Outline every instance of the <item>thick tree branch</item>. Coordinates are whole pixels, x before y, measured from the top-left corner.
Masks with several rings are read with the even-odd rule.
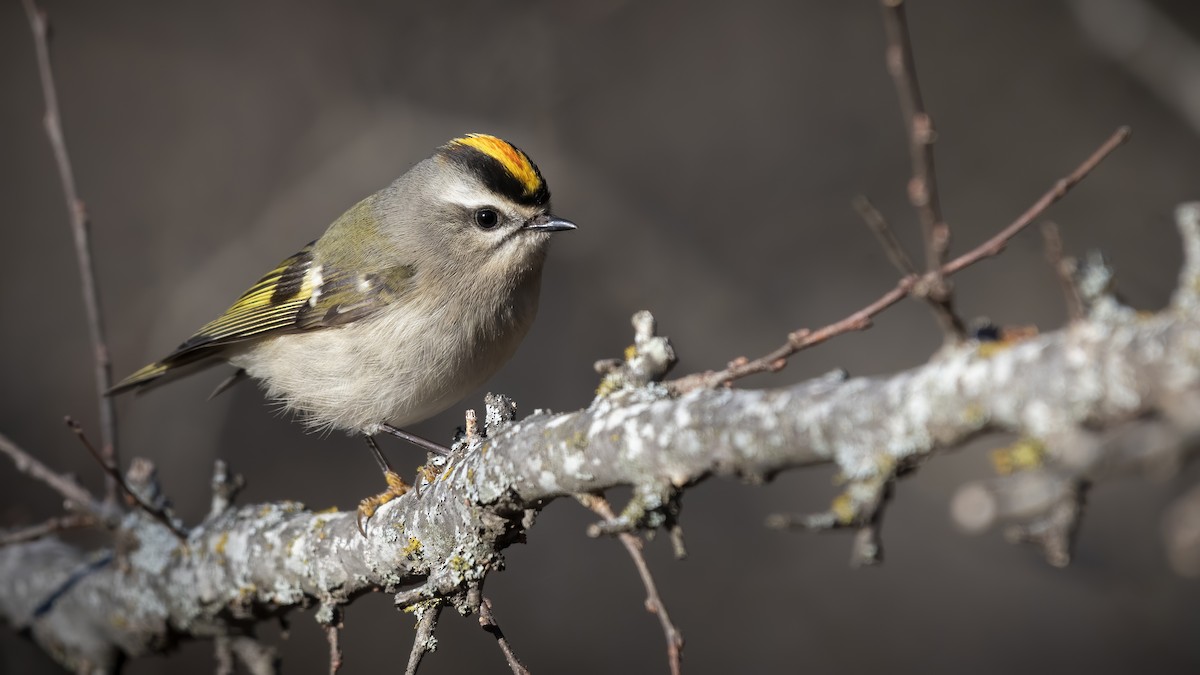
[[[486,436],[448,459],[421,491],[390,502],[375,517],[369,539],[358,535],[353,513],[315,513],[289,502],[226,509],[195,528],[183,545],[161,524],[136,511],[126,516],[125,534],[134,540],[117,565],[112,552],[86,553],[53,539],[0,548],[0,615],[32,636],[68,667],[111,667],[120,651],[134,656],[162,649],[176,639],[214,637],[313,602],[335,607],[369,591],[393,592],[401,606],[448,602],[467,612],[477,608],[479,586],[526,527],[525,510],[540,508],[554,498],[624,485],[635,486],[635,500],[620,517],[645,528],[669,526],[685,489],[714,475],[762,481],[785,469],[833,462],[848,482],[830,512],[846,526],[869,524],[877,489],[920,460],[993,430],[1037,440],[1037,467],[1013,475],[1052,473],[1046,484],[1064,499],[1026,509],[1028,537],[1058,543],[1078,522],[1069,487],[1101,479],[1126,456],[1144,465],[1160,449],[1178,462],[1200,429],[1195,413],[1200,383],[1200,209],[1192,204],[1179,210],[1188,258],[1172,305],[1153,316],[1140,314],[1101,294],[1089,301],[1090,315],[1064,330],[1009,343],[963,343],[921,366],[884,378],[829,377],[766,391],[698,389],[674,398],[661,384],[618,384],[585,409],[565,414],[538,413],[514,424],[491,412]],[[1121,432],[1149,420],[1161,435],[1157,443],[1120,443]],[[667,361],[631,353],[629,362],[656,363],[659,378]],[[664,344],[644,336],[644,352],[662,354]]]

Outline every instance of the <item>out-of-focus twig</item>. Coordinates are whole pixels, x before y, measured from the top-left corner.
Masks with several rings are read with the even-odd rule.
[[[39,74],[43,89],[45,106],[44,127],[53,150],[66,201],[80,277],[90,339],[92,344],[101,433],[101,453],[108,464],[117,465],[117,424],[114,402],[105,394],[112,386],[111,365],[99,295],[92,259],[88,217],[85,204],[78,195],[75,178],[63,132],[54,75],[49,52],[49,28],[46,13],[35,4],[34,0],[23,0],[35,41]],[[107,500],[111,502],[116,499],[117,483],[110,475],[106,483]]]
[[[884,217],[865,195],[859,195],[852,201],[852,205],[875,235],[892,263],[903,276],[916,275],[918,272],[914,264],[907,254]]]
[[[1121,126],[1107,140],[1070,174],[1058,181],[1049,191],[1044,194],[1019,217],[990,239],[963,255],[949,262],[944,268],[945,274],[953,274],[985,258],[995,256],[1002,252],[1009,241],[1044,213],[1047,208],[1063,198],[1076,185],[1080,182],[1119,146],[1129,139],[1132,130],[1127,126]]]
[[[340,608],[334,607],[332,610],[332,616],[330,621],[324,628],[330,652],[329,671],[330,675],[336,675],[343,664],[343,653],[340,641],[340,633],[343,626],[342,619],[342,613]]]
[[[786,343],[768,354],[753,360],[738,359],[722,370],[691,374],[666,383],[677,394],[700,388],[710,388],[723,385],[752,374],[782,370],[789,357],[801,350],[814,346],[840,334],[869,328],[874,317],[909,294],[920,277],[909,276],[901,279],[896,286],[868,305],[840,320],[816,330],[800,329],[789,334]],[[1094,152],[1072,172],[1058,181],[1019,217],[991,238],[942,266],[942,274],[949,276],[983,259],[999,254],[1010,240],[1029,225],[1081,181],[1130,136],[1129,127],[1120,127]]]
[[[90,514],[76,513],[55,517],[41,523],[23,528],[0,533],[0,547],[8,545],[30,541],[67,530],[88,527],[96,523],[96,519]]]
[[[1181,22],[1174,21],[1151,2],[1144,0],[1068,0],[1067,4],[1073,11],[1084,33],[1098,50],[1110,58],[1185,120],[1196,134],[1200,134],[1200,98],[1195,93],[1200,90],[1200,44]]]
[[[1063,251],[1063,245],[1057,225],[1048,221],[1042,224],[1042,230],[1046,259],[1059,281],[1063,294],[1069,320],[1075,322],[1083,318],[1084,314],[1083,303],[1073,275],[1075,264],[1071,258],[1064,258]]]
[[[926,252],[926,274],[912,291],[928,301],[942,330],[947,344],[954,344],[965,337],[964,323],[954,310],[952,287],[945,279],[942,270],[949,249],[951,234],[940,207],[933,148],[937,135],[932,118],[925,109],[920,91],[903,0],[882,0],[884,26],[887,39],[886,56],[887,69],[895,84],[906,129],[913,173],[908,185],[908,197],[921,223]]]
[[[55,472],[9,439],[0,433],[0,451],[10,457],[18,470],[40,481],[53,489],[69,502],[93,515],[104,516],[105,509],[86,488],[81,485],[71,476]]]
[[[146,502],[136,491],[132,489],[121,474],[118,468],[95,447],[86,436],[81,426],[72,417],[66,417],[65,423],[100,466],[108,478],[116,483],[121,491],[126,495],[133,505],[165,526],[181,541],[185,541],[187,537],[187,532],[179,527],[164,510]]]

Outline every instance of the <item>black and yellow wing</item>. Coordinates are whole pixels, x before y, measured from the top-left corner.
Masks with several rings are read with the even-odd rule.
[[[258,338],[287,333],[339,326],[370,316],[400,297],[407,288],[414,272],[412,266],[398,265],[370,272],[341,270],[317,262],[314,257],[314,243],[283,261],[238,298],[221,316],[205,325],[163,359],[140,369],[109,390],[110,395],[161,384],[216,364],[227,354],[230,346]]]

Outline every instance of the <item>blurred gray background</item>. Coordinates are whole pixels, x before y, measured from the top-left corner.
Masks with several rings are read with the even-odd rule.
[[[554,243],[538,322],[513,361],[486,386],[514,396],[524,411],[583,407],[597,383],[590,363],[622,352],[634,310],[651,309],[682,357],[680,374],[763,353],[796,328],[821,326],[863,305],[894,284],[896,274],[848,204],[855,194],[869,194],[918,255],[917,227],[903,195],[910,169],[894,91],[884,69],[877,2],[553,2],[220,2],[50,2],[61,103],[80,188],[93,218],[98,270],[117,377],[161,356],[349,207],[452,137],[471,130],[497,133],[527,150],[550,181],[556,211],[581,225]],[[1007,545],[999,533],[964,537],[950,523],[947,504],[957,484],[989,473],[985,450],[1006,440],[993,438],[933,462],[902,483],[886,519],[887,562],[881,569],[850,571],[848,538],[767,532],[760,524],[770,512],[823,508],[835,494],[829,470],[794,472],[763,488],[709,481],[686,495],[683,518],[691,558],[675,562],[661,537],[647,548],[663,594],[686,639],[685,668],[690,673],[865,672],[1195,672],[1200,665],[1200,593],[1168,570],[1159,536],[1161,512],[1200,472],[1154,481],[1131,477],[1095,489],[1072,566],[1053,570],[1032,549]],[[1134,138],[1051,213],[1074,254],[1098,246],[1110,255],[1127,299],[1151,310],[1167,301],[1182,254],[1169,214],[1179,201],[1200,198],[1200,143],[1194,97],[1200,8],[1185,0],[1136,5],[1154,13],[1132,13],[1113,0],[979,2],[913,1],[910,16],[921,83],[940,133],[937,155],[943,204],[959,253],[1006,224],[1121,124],[1133,125]],[[0,2],[0,181],[6,213],[1,231],[0,432],[99,490],[99,472],[60,420],[70,413],[98,436],[88,343],[61,191],[41,125],[42,106],[31,37],[18,1]],[[211,372],[138,398],[120,399],[122,453],[152,459],[179,511],[192,522],[206,510],[211,463],[222,456],[249,480],[242,501],[293,499],[346,509],[382,485],[360,439],[308,436],[245,385],[209,403],[205,397],[225,373]],[[552,505],[486,589],[519,656],[537,673],[666,672],[663,639],[621,545],[583,535],[591,514],[565,499]],[[1054,330],[1065,311],[1036,232],[1028,232],[1004,254],[956,277],[962,313]],[[745,385],[778,387],[843,366],[856,375],[894,372],[921,363],[941,341],[927,310],[911,300],[887,312],[872,331],[845,337],[796,357],[784,372]],[[408,658],[413,622],[382,595],[362,598],[345,611],[346,673],[393,672]],[[500,653],[474,621],[447,614],[423,673],[507,672]],[[59,509],[50,491],[0,464],[0,523],[33,523]],[[326,644],[309,613],[296,613],[282,647],[286,672],[324,672]],[[210,643],[133,663],[130,673],[212,673]],[[0,672],[57,672],[36,647],[0,631]],[[481,407],[484,390],[413,431],[446,441],[468,407]],[[410,472],[420,454],[391,442],[385,450]]]

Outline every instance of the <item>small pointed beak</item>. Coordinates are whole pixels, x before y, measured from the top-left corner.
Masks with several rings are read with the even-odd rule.
[[[575,224],[567,220],[548,214],[542,214],[535,217],[526,223],[523,229],[530,231],[541,232],[552,232],[572,230],[578,229]]]

